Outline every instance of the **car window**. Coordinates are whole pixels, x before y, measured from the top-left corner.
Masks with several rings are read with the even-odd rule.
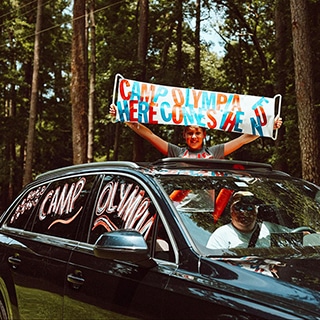
[[[22,228],[28,231],[71,239],[75,239],[77,229],[81,216],[85,213],[85,209],[95,177],[96,176],[85,176],[81,177],[76,177],[58,180],[51,183],[38,186],[28,192],[18,204],[14,210],[14,213],[8,221],[6,225],[16,228]]]
[[[106,175],[103,180],[101,187],[97,195],[95,207],[90,225],[89,243],[94,244],[102,233],[113,231],[120,229],[134,229],[140,232],[144,237],[154,254],[161,252],[167,252],[161,255],[163,259],[173,260],[173,252],[171,243],[162,222],[158,216],[158,211],[150,191],[147,191],[145,187],[139,182],[127,176],[115,175]],[[158,237],[158,240],[155,245],[153,239]],[[160,258],[161,254],[157,256]]]
[[[149,245],[153,248],[151,256],[157,259],[164,260],[174,262],[175,260],[174,252],[170,238],[163,222],[161,218],[159,217],[156,225],[154,237],[155,241],[149,244]]]
[[[47,183],[32,188],[22,195],[16,206],[12,209],[10,214],[5,224],[10,227],[31,231],[32,222],[34,217],[35,212],[35,208],[39,202],[42,198],[49,184]]]
[[[319,190],[316,186],[301,180],[292,178],[282,175],[272,177],[260,175],[255,177],[247,173],[213,172],[208,172],[203,175],[193,176],[189,173],[184,175],[181,171],[180,175],[165,176],[159,176],[159,180],[176,207],[178,215],[198,249],[203,255],[244,255],[252,253],[253,249],[248,246],[250,238],[245,241],[246,235],[234,247],[229,237],[229,232],[233,227],[231,223],[230,207],[232,195],[240,191],[250,192],[256,198],[255,208],[257,208],[257,220],[260,226],[260,232],[254,246],[254,251],[257,255],[261,247],[261,252],[266,248],[279,252],[279,248],[287,248],[306,247],[311,243],[319,248],[320,244],[320,213]],[[225,227],[220,234],[220,246],[211,244],[209,240],[214,232],[221,227]],[[264,232],[266,227],[270,233]]]
[[[95,208],[91,223],[91,230],[89,239],[89,243],[95,243],[98,238],[102,233],[122,229],[134,229],[140,232],[147,239],[152,232],[154,225],[157,211],[149,195],[143,187],[136,181],[130,178],[119,175],[106,175],[103,180],[100,190],[97,195]]]

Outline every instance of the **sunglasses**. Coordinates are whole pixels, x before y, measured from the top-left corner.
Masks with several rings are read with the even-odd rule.
[[[237,203],[233,206],[233,207],[235,211],[240,212],[247,212],[254,211],[256,208],[256,206],[251,204],[244,204],[239,202]]]

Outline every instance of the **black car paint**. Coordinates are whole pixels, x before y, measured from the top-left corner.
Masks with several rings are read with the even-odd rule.
[[[148,185],[159,206],[166,215],[165,219],[168,225],[175,244],[176,262],[154,260],[149,264],[142,260],[133,262],[129,259],[113,259],[97,257],[94,252],[95,246],[84,242],[88,232],[83,226],[91,213],[94,203],[95,186],[86,208],[86,216],[82,217],[77,238],[73,240],[59,239],[49,236],[45,237],[39,235],[8,228],[0,230],[1,259],[0,264],[0,289],[9,318],[47,317],[47,309],[53,310],[56,318],[90,318],[123,315],[130,317],[160,319],[208,319],[230,317],[234,319],[268,319],[269,317],[283,319],[291,318],[318,319],[320,315],[320,301],[319,288],[305,288],[299,283],[293,284],[245,270],[225,261],[199,256],[175,214],[168,199],[164,197],[154,179],[142,172],[129,169],[125,167],[104,167],[97,164],[90,172],[103,173],[109,171],[133,176]],[[310,271],[299,259],[284,262],[292,269],[293,275],[286,277],[292,282],[300,274],[299,267],[305,273]],[[31,314],[20,313],[24,308],[17,303],[17,295],[31,295],[34,290],[47,294],[37,294],[36,299],[25,299],[25,307]],[[78,174],[77,168],[58,171],[50,176],[43,176],[49,181],[65,172],[72,176]],[[39,182],[41,178],[25,188],[27,189]],[[80,166],[82,175],[86,170]],[[311,263],[318,263],[318,258]],[[120,242],[118,250],[122,251]],[[82,301],[78,306],[77,301]],[[315,271],[314,277],[318,276]]]

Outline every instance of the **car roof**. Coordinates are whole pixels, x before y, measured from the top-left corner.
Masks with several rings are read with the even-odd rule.
[[[179,168],[186,168],[211,169],[227,169],[250,170],[254,169],[272,171],[272,166],[269,164],[256,162],[244,161],[233,160],[217,159],[209,159],[187,158],[164,158],[152,163],[153,167],[158,168],[170,168],[174,169]]]
[[[93,172],[102,170],[108,168],[122,168],[133,169],[138,170],[142,166],[137,163],[129,161],[105,161],[103,162],[98,162],[86,163],[68,166],[55,169],[42,173],[36,176],[35,180],[46,180],[46,179],[64,175],[67,174],[86,172]]]
[[[38,175],[35,180],[38,181],[66,175],[89,172],[96,172],[111,168],[116,169],[120,169],[138,171],[146,173],[149,172],[150,174],[155,173],[167,172],[169,169],[172,174],[173,170],[226,170],[247,171],[259,173],[273,173],[289,176],[289,175],[283,172],[274,170],[270,164],[256,162],[232,160],[218,159],[176,158],[165,158],[152,162],[115,161],[110,161],[87,163],[69,166],[56,169]]]

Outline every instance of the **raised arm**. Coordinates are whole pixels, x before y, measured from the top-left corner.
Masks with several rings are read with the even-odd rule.
[[[253,141],[257,139],[259,136],[247,134],[242,134],[242,135],[236,138],[225,143],[224,148],[224,156],[226,156],[235,151],[244,145]]]
[[[160,152],[166,156],[168,155],[168,142],[156,135],[148,128],[140,123],[134,122],[126,122],[126,125],[129,127],[136,133],[144,139],[150,143]],[[116,108],[113,104],[110,107],[110,113],[112,116],[116,116]]]

